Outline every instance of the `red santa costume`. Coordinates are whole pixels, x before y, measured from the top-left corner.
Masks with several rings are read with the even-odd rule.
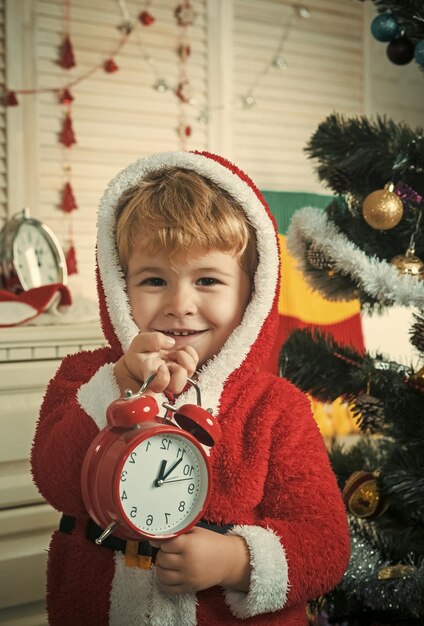
[[[349,542],[346,515],[322,439],[311,414],[308,399],[289,382],[262,370],[275,340],[278,316],[279,260],[276,225],[261,194],[246,175],[224,159],[207,153],[162,153],[130,165],[111,181],[101,201],[98,217],[98,288],[103,329],[110,346],[66,357],[46,391],[32,450],[33,475],[40,492],[55,508],[75,520],[70,530],[54,532],[49,551],[47,603],[50,623],[56,626],[206,626],[238,624],[300,626],[306,624],[305,602],[331,589],[342,576],[348,564]],[[115,240],[115,208],[122,193],[143,178],[147,172],[175,166],[192,170],[219,184],[238,200],[256,231],[259,261],[254,283],[253,295],[242,320],[218,354],[201,368],[198,380],[205,406],[212,407],[224,435],[210,455],[213,474],[213,492],[204,517],[209,523],[232,526],[230,532],[244,537],[250,551],[251,577],[249,593],[215,587],[196,594],[166,595],[156,582],[154,570],[126,566],[124,552],[97,545],[87,538],[88,515],[81,496],[80,477],[84,455],[98,430],[106,426],[106,407],[120,395],[113,367],[139,330],[131,317],[123,273],[118,264]],[[176,406],[197,401],[192,387],[178,397]],[[159,407],[165,398],[158,394]]]

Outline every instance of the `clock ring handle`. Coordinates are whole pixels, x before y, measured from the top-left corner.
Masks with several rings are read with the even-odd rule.
[[[124,393],[124,399],[127,400],[139,398],[145,392],[147,388],[156,376],[156,371],[146,378],[138,392],[137,391],[134,395],[130,389],[126,389]],[[201,394],[199,386],[193,379],[188,377],[187,380],[195,389],[196,395],[196,401],[198,406],[200,407],[202,406],[201,399]]]
[[[146,378],[138,392],[137,392],[133,394],[131,390],[130,389],[126,389],[124,393],[124,399],[126,400],[135,399],[140,397],[143,395],[147,388],[156,376],[156,372],[154,372]]]
[[[187,380],[194,388],[196,392],[196,398],[197,404],[200,408],[202,406],[201,399],[201,395],[200,388],[196,381],[188,377]]]

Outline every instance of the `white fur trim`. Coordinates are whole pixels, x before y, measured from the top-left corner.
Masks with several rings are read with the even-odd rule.
[[[125,556],[120,552],[115,552],[115,571],[110,598],[110,626],[195,626],[197,622],[196,617],[196,598],[194,594],[184,594],[172,596],[163,592],[158,585],[154,573],[154,569],[144,570],[134,567],[125,567]]]
[[[120,397],[120,390],[114,374],[114,363],[107,363],[99,368],[90,380],[79,388],[77,395],[77,399],[82,409],[91,417],[100,430],[107,426],[106,415],[106,411],[110,403]]]
[[[246,619],[262,613],[272,612],[282,609],[286,602],[289,585],[287,559],[279,538],[271,529],[267,529],[257,526],[235,526],[229,533],[243,537],[247,544],[250,552],[251,576],[249,592],[245,593],[231,589],[225,589],[225,596],[226,602],[234,616],[240,619]]]
[[[42,313],[30,305],[23,302],[13,301],[5,301],[0,303],[0,326],[8,326],[20,324],[33,318]]]
[[[111,587],[110,601],[109,622],[110,626],[149,626],[148,615],[151,605],[153,578],[153,570],[144,570],[134,567],[127,567],[125,564],[125,556],[120,552],[115,552],[115,572]]]
[[[184,152],[170,152],[155,155],[149,158],[137,161],[118,174],[110,183],[100,203],[98,218],[98,263],[106,300],[106,304],[112,324],[123,349],[127,350],[138,329],[131,316],[128,300],[125,290],[125,280],[119,265],[115,242],[115,209],[120,197],[125,190],[135,185],[150,171],[177,166],[192,170],[212,180],[228,191],[243,207],[250,222],[256,231],[259,262],[255,278],[254,294],[241,323],[232,334],[217,356],[205,365],[198,379],[202,390],[203,405],[217,414],[224,384],[231,373],[241,365],[257,338],[258,334],[270,312],[277,287],[279,266],[278,259],[278,248],[273,224],[252,188],[236,174],[218,162],[206,156]],[[178,406],[186,402],[195,402],[195,391],[192,389],[179,397]]]
[[[386,261],[367,255],[361,250],[342,233],[337,228],[327,217],[323,211],[311,207],[307,207],[296,212],[293,217],[287,233],[287,241],[288,249],[299,262],[301,270],[307,269],[308,264],[305,258],[306,252],[306,242],[313,241],[315,246],[322,251],[334,261],[335,271],[350,278],[358,285],[361,290],[370,295],[377,301],[383,305],[424,306],[424,282],[407,275],[401,275],[395,267]],[[306,272],[305,278],[314,289],[320,290],[320,281]],[[327,299],[332,297],[325,292]],[[336,295],[330,299],[338,299]]]

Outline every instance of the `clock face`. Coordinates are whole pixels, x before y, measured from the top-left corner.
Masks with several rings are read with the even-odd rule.
[[[148,438],[137,444],[127,456],[121,470],[119,482],[119,498],[123,513],[130,524],[143,533],[154,536],[171,535],[180,532],[197,519],[202,509],[208,493],[208,473],[204,452],[184,436],[163,432]]]
[[[60,282],[60,276],[58,270],[58,263],[54,250],[47,237],[40,228],[30,222],[24,222],[18,230],[13,243],[14,261],[16,270],[22,283],[25,288],[32,288],[51,283]]]

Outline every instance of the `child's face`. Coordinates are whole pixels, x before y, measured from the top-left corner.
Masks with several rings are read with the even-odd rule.
[[[249,278],[233,254],[214,250],[200,256],[196,256],[187,260],[170,263],[167,253],[148,254],[135,250],[131,255],[128,262],[127,285],[128,294],[133,317],[139,329],[145,332],[159,331],[176,339],[176,348],[189,345],[195,348],[199,356],[199,365],[203,364],[218,352],[232,332],[240,323],[250,298],[251,287]]]

